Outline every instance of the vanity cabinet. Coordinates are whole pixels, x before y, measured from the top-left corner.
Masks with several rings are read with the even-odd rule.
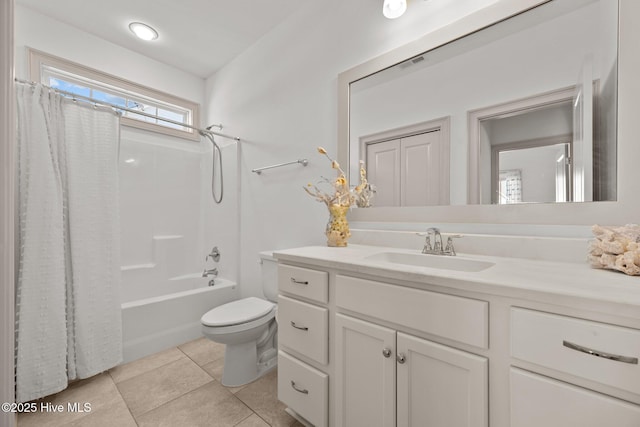
[[[336,426],[377,426],[381,427],[398,426],[453,426],[486,427],[488,422],[487,409],[488,402],[487,393],[487,359],[426,340],[389,328],[341,314],[336,314]]]
[[[579,425],[583,427],[597,427],[605,425],[620,427],[636,427],[640,425],[640,406],[606,394],[612,390],[640,395],[640,366],[637,359],[640,354],[640,330],[517,307],[511,307],[511,353],[513,360],[510,370],[511,422],[512,427],[555,426]],[[590,389],[567,382],[585,380],[589,381]],[[571,375],[566,382],[555,379],[557,375]],[[541,376],[541,369],[549,369]],[[519,368],[526,367],[529,371]]]
[[[328,418],[329,378],[328,372],[329,354],[329,310],[326,305],[328,301],[328,272],[280,264],[278,270],[279,297],[278,302],[278,399],[287,404],[290,411],[294,411],[294,416],[302,418],[317,427],[325,427],[329,425]]]
[[[336,275],[336,311],[349,311],[349,315],[339,313],[335,315],[336,338],[335,342],[336,426],[430,426],[486,427],[488,423],[488,362],[486,358],[415,336],[407,331],[414,331],[484,348],[488,347],[488,302],[342,275]],[[371,321],[354,317],[360,316],[376,319]]]
[[[278,253],[280,286],[278,396],[293,411],[314,426],[349,427],[464,426],[485,427],[568,427],[640,427],[640,293],[636,278],[611,275],[580,264],[546,263],[518,259],[498,260],[490,273],[397,267],[381,267],[379,260],[368,262],[370,255],[390,250],[386,248],[351,246],[337,249],[320,247],[299,248]]]

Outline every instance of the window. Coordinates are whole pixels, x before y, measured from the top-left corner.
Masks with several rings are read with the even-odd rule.
[[[522,179],[520,170],[505,170],[499,172],[499,204],[503,204],[522,203]]]
[[[196,131],[183,125],[198,127],[197,121],[199,108],[198,104],[127,81],[35,50],[29,49],[31,80],[38,81],[53,88],[131,109],[140,111],[151,115],[151,117],[124,110],[121,124],[198,141],[200,137]],[[161,120],[166,118],[172,121]]]

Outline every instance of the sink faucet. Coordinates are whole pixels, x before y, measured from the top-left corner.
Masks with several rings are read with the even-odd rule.
[[[202,274],[202,277],[206,277],[211,276],[217,277],[218,273],[217,267],[209,270],[205,269]]]
[[[460,235],[454,235],[448,236],[446,247],[443,244],[441,234],[439,228],[432,227],[427,229],[425,243],[422,252],[424,254],[429,254],[442,255],[455,256],[456,254],[453,243],[453,238],[463,237]]]

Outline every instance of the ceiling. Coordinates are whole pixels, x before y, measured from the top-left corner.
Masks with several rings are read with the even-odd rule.
[[[287,18],[306,2],[302,0],[111,0],[16,0],[16,4],[21,5],[126,48],[204,78],[210,76]],[[152,26],[159,32],[159,38],[151,42],[138,41],[128,29],[128,23],[138,21]]]

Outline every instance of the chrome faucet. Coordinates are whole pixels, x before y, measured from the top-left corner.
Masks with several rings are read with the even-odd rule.
[[[212,276],[217,277],[218,273],[217,267],[209,270],[205,269],[202,274],[202,277],[207,277]]]
[[[439,228],[432,227],[427,229],[425,243],[422,252],[424,254],[429,254],[442,255],[455,256],[456,254],[453,243],[453,238],[463,237],[460,235],[448,235],[446,247],[443,244],[442,238]]]

